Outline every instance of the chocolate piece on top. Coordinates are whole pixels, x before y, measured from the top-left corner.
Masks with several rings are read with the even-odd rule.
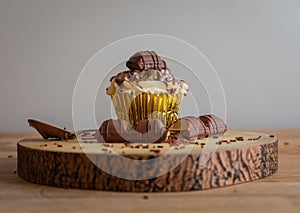
[[[128,122],[124,120],[117,119],[117,120],[110,119],[104,121],[99,128],[99,132],[105,142],[111,143],[115,143],[132,142],[132,143],[139,142],[146,143],[159,142],[164,141],[167,137],[168,132],[163,124],[160,120],[144,120],[140,121],[135,130]]]
[[[64,129],[59,128],[33,119],[28,119],[29,126],[30,126],[36,129],[44,139],[53,138],[57,139],[61,139],[66,140],[75,138],[76,136],[75,134],[68,131]]]
[[[130,57],[129,61],[127,61],[126,65],[129,69],[133,70],[137,69],[138,70],[157,69],[162,70],[160,69],[165,69],[167,68],[166,63],[164,60],[153,51],[141,51],[134,54],[134,55]]]
[[[210,136],[221,135],[225,133],[227,129],[226,125],[225,124],[221,119],[214,115],[205,115],[203,116],[196,117],[190,116],[184,117],[177,120],[170,128],[170,135],[175,138],[180,138],[180,136],[184,138],[192,141],[197,139],[198,138],[202,138]]]

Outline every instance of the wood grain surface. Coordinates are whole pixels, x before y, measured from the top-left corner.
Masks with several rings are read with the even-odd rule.
[[[276,172],[278,168],[278,142],[277,138],[268,134],[237,131],[228,131],[221,137],[216,138],[212,137],[197,140],[197,144],[171,146],[167,143],[153,144],[145,144],[147,148],[142,148],[142,143],[124,147],[124,143],[103,144],[91,139],[82,142],[80,146],[77,140],[62,141],[58,140],[45,141],[38,139],[23,139],[18,144],[18,164],[17,172],[19,176],[31,182],[46,185],[68,188],[93,189],[99,190],[129,192],[178,192],[216,188],[242,183],[267,177]],[[116,171],[116,176],[111,172],[104,172],[95,165],[108,165],[107,171]],[[139,176],[146,175],[138,181],[132,174]],[[127,175],[128,179],[120,178],[120,175]],[[151,152],[155,147],[156,153]]]
[[[263,132],[276,135],[279,139],[279,169],[275,174],[269,177],[244,184],[210,190],[194,191],[190,192],[158,193],[125,193],[89,190],[64,189],[39,185],[30,183],[18,177],[16,173],[16,153],[17,141],[23,138],[33,137],[37,137],[37,134],[31,133],[0,133],[0,212],[52,212],[56,211],[75,212],[114,212],[118,211],[123,212],[232,212],[299,212],[300,206],[300,130],[259,130],[256,132]]]

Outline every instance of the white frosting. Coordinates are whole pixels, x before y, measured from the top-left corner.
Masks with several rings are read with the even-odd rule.
[[[165,70],[148,70],[140,72],[135,73],[129,77],[125,77],[123,82],[120,86],[116,81],[116,76],[112,79],[111,84],[107,89],[107,95],[114,95],[116,92],[133,94],[142,92],[151,93],[161,93],[176,94],[180,93],[186,95],[189,89],[187,84],[183,80],[179,80],[175,78],[173,74],[167,69]]]

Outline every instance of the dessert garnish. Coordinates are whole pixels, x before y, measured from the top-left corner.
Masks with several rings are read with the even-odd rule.
[[[76,138],[76,134],[69,131],[68,132],[65,128],[63,129],[37,120],[32,119],[28,119],[29,126],[30,126],[36,129],[38,132],[43,138],[44,139],[53,138],[63,140],[73,139]]]
[[[130,125],[130,123],[125,120],[115,119],[117,120],[110,119],[103,122],[98,131],[98,132],[102,137],[99,141],[103,140],[108,143],[124,143],[129,142],[133,143],[137,142],[150,143],[159,143],[166,142],[170,139],[175,139],[179,140],[179,142],[184,140],[193,141],[207,137],[212,136],[219,136],[223,135],[227,131],[227,127],[223,121],[218,117],[214,115],[204,115],[197,117],[189,116],[178,119],[170,128],[166,128],[161,121],[157,119],[147,120],[143,120],[139,122],[137,127],[135,128]]]
[[[160,120],[141,120],[138,124],[136,128],[133,128],[130,123],[125,120],[115,119],[117,120],[110,119],[104,121],[100,127],[99,132],[102,137],[100,140],[103,138],[105,142],[110,143],[134,142],[142,142],[144,143],[161,142],[167,139],[167,131],[165,127]]]

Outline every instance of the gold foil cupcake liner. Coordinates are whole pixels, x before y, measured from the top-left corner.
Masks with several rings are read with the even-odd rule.
[[[117,115],[119,119],[123,119],[129,121],[135,128],[140,120],[151,119],[158,119],[162,121],[164,125],[168,127],[176,121],[178,117],[179,108],[184,94],[177,94],[155,93],[148,93],[145,92],[134,95],[125,93],[119,93],[115,94],[112,98],[113,104]]]

